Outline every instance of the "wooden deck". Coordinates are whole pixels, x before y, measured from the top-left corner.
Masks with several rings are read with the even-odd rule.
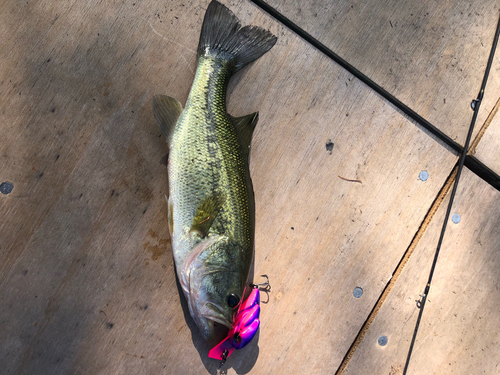
[[[146,0],[106,1],[6,1],[0,3],[0,181],[13,183],[12,193],[0,195],[0,369],[6,374],[216,374],[218,362],[206,357],[212,345],[201,338],[176,285],[164,196],[168,189],[165,162],[167,148],[152,114],[150,98],[161,92],[185,102],[196,70],[195,52],[207,1],[165,2]],[[260,332],[252,344],[230,356],[223,370],[228,374],[402,374],[419,309],[416,303],[425,286],[444,217],[458,158],[457,153],[359,80],[250,1],[223,1],[244,23],[263,26],[279,37],[276,47],[234,77],[229,86],[228,111],[237,116],[259,111],[261,116],[252,141],[251,169],[256,199],[255,275],[269,274],[272,287],[268,304],[262,304]],[[464,143],[472,115],[470,103],[478,94],[500,13],[499,1],[489,0],[476,5],[462,0],[435,1],[314,1],[305,6],[300,1],[267,0],[270,5],[457,142]],[[461,215],[459,224],[449,223],[435,275],[407,374],[492,374],[500,372],[500,192],[469,170],[464,169],[452,212]],[[469,153],[500,175],[500,54],[497,50]],[[352,294],[357,286],[364,291],[359,299]],[[426,182],[418,178],[421,171],[429,173]],[[384,347],[377,342],[382,335],[388,339]]]

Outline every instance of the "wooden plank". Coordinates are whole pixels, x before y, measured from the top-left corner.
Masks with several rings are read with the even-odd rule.
[[[493,118],[489,128],[485,133],[475,152],[477,158],[487,165],[498,174],[500,173],[500,156],[499,152],[500,148],[500,114],[497,112]]]
[[[500,153],[497,151],[500,150],[500,114],[498,110],[500,107],[500,97],[497,104],[497,105],[491,115],[488,119],[488,126],[481,138],[481,139],[476,148],[474,148],[472,153],[480,160],[498,174],[500,171]]]
[[[498,87],[500,87],[500,51],[497,50],[493,60],[490,75],[485,90],[485,96],[489,97],[497,101],[491,110],[489,110],[489,105],[486,109],[480,108],[481,116],[478,117],[485,119],[483,123],[478,122],[476,126],[480,129],[469,150],[469,154],[473,155],[499,175],[500,171],[500,155],[498,151],[500,147],[500,97],[498,94]]]
[[[164,158],[167,151],[151,113],[149,101],[154,93],[166,93],[185,102],[195,70],[195,51],[202,19],[208,2],[165,5],[151,1],[107,2],[47,1],[23,3],[8,1],[1,4],[2,50],[0,69],[4,79],[0,85],[0,118],[4,135],[0,143],[0,178],[15,185],[11,194],[0,196],[3,219],[0,224],[2,256],[0,266],[0,367],[7,373],[135,373],[214,373],[218,364],[206,356],[211,346],[200,337],[176,286],[163,196],[168,189]],[[258,339],[227,360],[228,373],[329,373],[338,366],[452,168],[457,158],[355,79],[248,2],[227,3],[244,24],[261,25],[279,36],[278,43],[268,54],[235,77],[229,87],[229,112],[237,116],[260,110],[260,121],[254,136],[251,164],[257,207],[255,275],[269,274],[273,289],[261,312],[262,324]],[[362,299],[352,297],[356,285],[365,289]],[[417,178],[422,169],[430,174],[425,183]],[[335,145],[330,153],[325,147],[330,138]],[[361,183],[344,181],[337,176],[361,180]]]
[[[500,171],[500,155],[498,151],[500,148],[500,96],[496,104],[496,105],[490,113],[481,131],[478,136],[475,144],[471,148],[470,153],[475,156],[481,161],[498,174]]]
[[[457,142],[463,144],[472,115],[469,104],[478,94],[498,20],[500,7],[498,1],[490,0],[476,4],[463,0],[451,0],[438,2],[427,0],[422,1],[376,0],[363,1],[355,0],[332,1],[323,0],[304,3],[300,1],[268,0],[266,2],[406,104]],[[483,102],[484,110],[478,120],[482,123],[493,106],[496,98],[487,96]],[[497,79],[492,91],[497,93],[500,89],[500,83]]]
[[[492,374],[497,372],[500,360],[497,347],[500,336],[498,329],[500,322],[498,301],[500,300],[499,275],[500,256],[499,251],[500,193],[469,171],[464,169],[452,211],[461,215],[461,221],[456,225],[450,220],[443,244],[412,356],[408,374],[444,374],[459,373]],[[426,231],[398,282],[367,333],[364,340],[350,361],[345,374],[401,374],[404,367],[416,320],[419,312],[416,303],[426,284],[448,201],[448,197]],[[389,339],[386,346],[380,346],[377,339],[384,335]]]

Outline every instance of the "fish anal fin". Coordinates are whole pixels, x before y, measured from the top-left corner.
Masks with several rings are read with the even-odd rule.
[[[196,211],[190,231],[192,233],[196,233],[202,238],[206,237],[210,228],[222,207],[224,202],[223,196],[217,194],[213,194],[202,201]]]
[[[158,123],[162,133],[166,140],[170,142],[171,137],[178,119],[183,110],[182,105],[175,99],[165,95],[155,95],[152,99],[153,114]]]
[[[256,112],[251,114],[240,117],[236,117],[229,116],[230,119],[235,129],[243,152],[245,160],[249,161],[250,148],[253,132],[258,121],[258,112]]]

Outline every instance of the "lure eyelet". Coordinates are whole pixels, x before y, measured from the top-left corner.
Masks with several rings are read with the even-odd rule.
[[[239,333],[240,332],[236,332],[234,335],[234,341],[239,344],[241,343],[242,339]]]

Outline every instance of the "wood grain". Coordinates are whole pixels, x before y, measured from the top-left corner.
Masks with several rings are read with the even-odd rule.
[[[57,1],[24,2],[6,1],[0,5],[1,48],[0,119],[3,136],[0,142],[0,180],[14,183],[13,193],[0,196],[1,224],[0,297],[0,366],[5,373],[76,374],[216,373],[217,362],[206,358],[212,344],[203,342],[187,312],[187,306],[176,285],[166,219],[164,195],[167,190],[165,159],[167,149],[152,115],[149,100],[154,94],[164,93],[185,102],[195,71],[195,54],[202,18],[208,2],[161,3],[150,1],[77,2]],[[233,78],[229,88],[228,111],[235,116],[261,111],[253,142],[251,168],[256,198],[256,244],[255,275],[269,274],[272,286],[268,304],[262,304],[262,323],[258,338],[227,361],[227,373],[330,373],[339,365],[455,163],[457,157],[340,68],[246,1],[226,2],[243,23],[267,27],[280,38],[272,51]],[[351,295],[356,286],[363,287],[364,295],[358,300]],[[425,183],[417,178],[422,169],[431,176]],[[330,153],[325,144],[331,140],[335,144]],[[362,183],[339,180],[339,175]]]
[[[408,374],[469,374],[496,373],[500,359],[496,346],[500,336],[497,328],[500,324],[499,305],[500,298],[499,289],[499,226],[500,222],[499,193],[469,171],[464,169],[452,212],[461,214],[461,221],[457,225],[450,221],[446,233],[409,367]],[[447,199],[424,235],[407,267],[366,335],[364,340],[352,358],[345,374],[402,374],[418,313],[416,303],[426,284],[448,201]],[[387,336],[388,344],[383,348],[376,341],[383,335]]]
[[[500,96],[495,106],[484,123],[480,134],[479,132],[477,142],[471,148],[470,153],[476,156],[480,160],[487,165],[498,174],[500,171],[500,156],[499,152],[500,148]]]
[[[269,4],[410,107],[457,142],[463,145],[472,116],[470,102],[478,95],[500,12],[500,4],[494,0],[484,1],[478,4],[463,0],[427,1],[371,0],[367,1],[353,0],[332,1],[320,0],[304,2],[299,1],[267,0]],[[478,124],[483,122],[495,103],[496,96],[485,96],[483,103],[484,111],[478,119]],[[500,80],[493,77],[495,83],[490,85],[492,93],[500,91]]]
[[[473,155],[495,172],[500,173],[500,142],[500,97],[498,87],[500,87],[500,51],[497,50],[494,56],[488,81],[485,90],[485,96],[496,100],[494,105],[490,110],[489,105],[485,108],[480,107],[480,116],[477,118],[485,120],[476,124],[479,130],[469,150],[469,154]]]

